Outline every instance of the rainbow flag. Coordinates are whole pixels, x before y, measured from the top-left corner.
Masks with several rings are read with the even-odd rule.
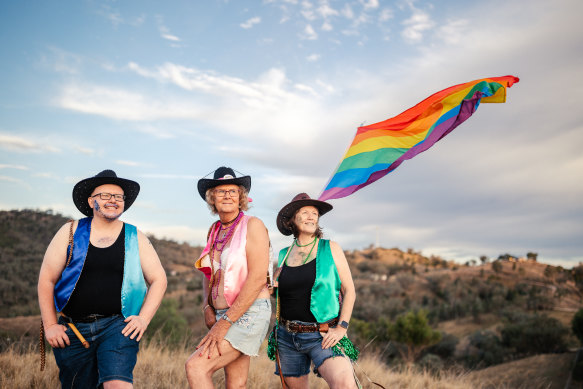
[[[434,94],[413,107],[394,117],[381,122],[358,128],[355,138],[320,196],[319,201],[345,197],[376,181],[397,168],[404,161],[411,158],[428,149],[466,120],[475,112],[481,102],[488,103],[503,103],[506,99],[506,89],[520,80],[516,76],[507,76],[481,79],[450,87]]]

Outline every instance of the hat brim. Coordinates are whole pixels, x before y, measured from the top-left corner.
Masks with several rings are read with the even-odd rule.
[[[216,187],[220,185],[240,185],[244,187],[249,194],[251,186],[251,176],[243,176],[239,177],[227,179],[210,179],[204,178],[199,180],[197,184],[197,188],[200,195],[202,199],[206,201],[206,194],[207,190]]]
[[[299,200],[293,201],[285,205],[279,212],[276,220],[277,228],[282,234],[287,236],[292,234],[293,232],[290,228],[286,227],[285,222],[291,219],[297,210],[303,207],[308,206],[313,206],[317,208],[320,216],[322,216],[334,208],[332,205],[326,202],[314,199],[303,199]]]
[[[78,182],[75,186],[72,194],[74,203],[78,210],[86,216],[93,216],[93,209],[89,206],[88,199],[95,188],[102,185],[109,184],[117,185],[121,187],[126,197],[124,204],[124,212],[128,210],[137,198],[140,190],[140,185],[134,181],[117,177],[91,177]]]

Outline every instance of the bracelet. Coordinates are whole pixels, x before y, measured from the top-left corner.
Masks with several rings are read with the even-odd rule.
[[[211,308],[212,308],[208,303],[203,309],[203,315],[206,311],[206,309],[210,307]]]

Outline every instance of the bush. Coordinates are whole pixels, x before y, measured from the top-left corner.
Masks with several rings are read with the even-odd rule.
[[[514,350],[517,355],[529,355],[545,353],[562,352],[566,351],[566,342],[565,338],[570,331],[556,319],[542,315],[522,315],[519,320],[506,323],[501,330],[502,340],[503,345]]]
[[[572,320],[571,327],[574,334],[579,340],[582,345],[583,345],[583,309],[579,309],[581,310],[577,311]]]
[[[499,337],[494,332],[486,330],[473,333],[469,338],[469,344],[464,353],[464,360],[467,367],[473,369],[486,367],[504,362],[505,351]]]
[[[161,304],[154,317],[150,323],[145,334],[147,340],[156,337],[166,341],[164,342],[170,346],[177,346],[190,335],[190,331],[188,327],[187,322],[183,315],[178,310],[178,301],[173,299],[164,299]]]
[[[447,359],[453,357],[457,346],[459,342],[459,340],[455,335],[451,334],[444,333],[442,337],[441,341],[434,345],[427,348],[426,352],[429,354],[433,354],[439,356],[440,358]]]

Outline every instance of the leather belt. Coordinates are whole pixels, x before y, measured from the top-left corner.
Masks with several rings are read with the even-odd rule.
[[[280,325],[285,328],[287,332],[294,333],[321,332],[327,333],[330,327],[335,327],[338,323],[338,317],[324,323],[315,323],[305,324],[297,321],[287,320],[283,318],[280,318]]]
[[[100,319],[111,317],[116,315],[90,314],[89,315],[78,317],[67,316],[63,315],[63,318],[70,322],[77,323],[91,323],[96,321]]]

